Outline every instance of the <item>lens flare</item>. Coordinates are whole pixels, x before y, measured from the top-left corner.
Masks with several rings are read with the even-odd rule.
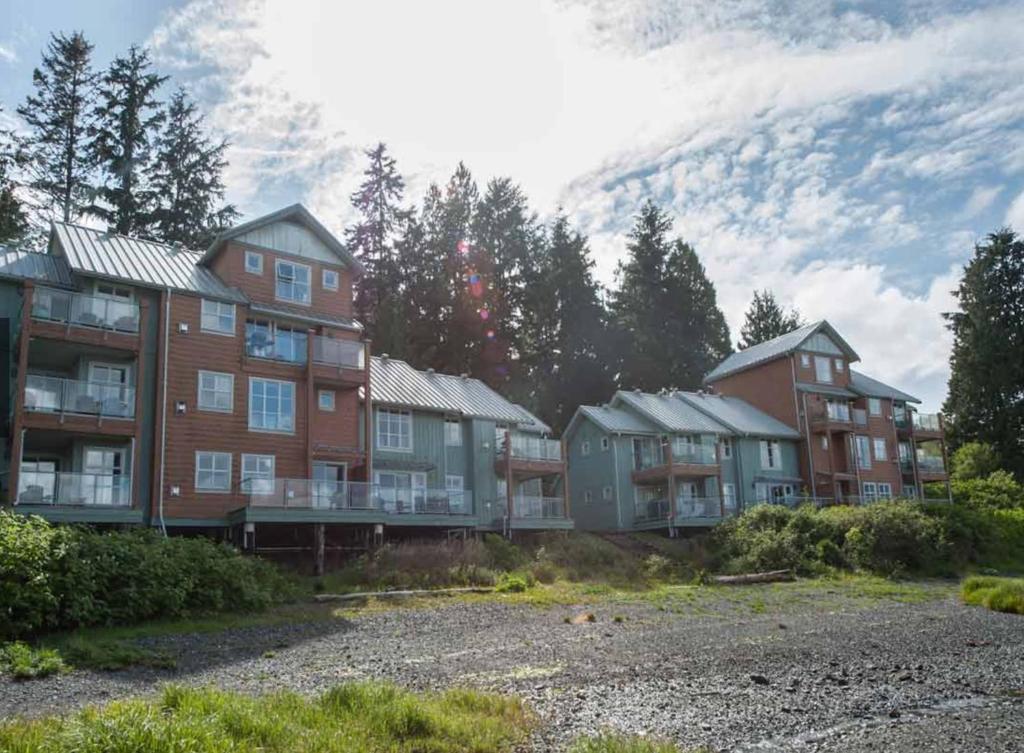
[[[461,240],[457,242],[456,246],[458,253],[465,255],[469,253],[470,248],[470,244],[465,240]]]
[[[496,335],[495,336],[495,331],[492,329],[490,329],[486,331],[486,335],[487,339],[492,340],[494,340]]]
[[[488,309],[484,308],[479,310],[479,314],[481,319],[485,321],[489,319],[490,313]]]

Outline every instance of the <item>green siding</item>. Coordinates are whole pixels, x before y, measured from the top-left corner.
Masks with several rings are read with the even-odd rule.
[[[742,510],[756,503],[755,487],[755,476],[769,477],[781,480],[799,477],[799,444],[791,440],[779,440],[782,457],[782,468],[775,470],[762,470],[760,466],[760,440],[756,438],[739,438],[734,441],[734,464],[737,465],[736,477],[738,502]],[[793,483],[797,491],[801,487],[802,483]]]
[[[608,530],[619,528],[619,512],[623,488],[615,488],[615,456],[622,455],[620,438],[614,437],[607,450],[601,449],[601,439],[606,436],[602,429],[588,419],[583,419],[574,431],[568,444],[569,484],[571,499],[571,514],[578,527],[584,530]],[[613,500],[604,500],[602,493],[605,486],[611,486],[613,490]],[[590,454],[582,455],[582,446],[585,441],[590,441]],[[586,502],[586,495],[589,490],[591,498],[590,502]]]

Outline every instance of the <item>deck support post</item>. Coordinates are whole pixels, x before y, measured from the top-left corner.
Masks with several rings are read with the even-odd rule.
[[[319,576],[323,576],[325,569],[325,525],[322,523],[316,523],[313,527],[313,532],[314,542],[313,546],[314,556],[314,575]]]

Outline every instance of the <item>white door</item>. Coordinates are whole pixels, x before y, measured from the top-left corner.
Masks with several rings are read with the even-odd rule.
[[[75,494],[83,504],[110,505],[124,503],[123,496],[128,492],[123,488],[124,476],[124,451],[119,449],[90,447],[85,449],[84,460],[84,472]]]

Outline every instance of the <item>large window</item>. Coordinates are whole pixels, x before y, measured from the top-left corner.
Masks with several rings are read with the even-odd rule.
[[[260,378],[250,378],[249,417],[249,428],[262,431],[292,432],[294,428],[295,389],[294,383]]]
[[[202,410],[225,412],[231,413],[233,409],[233,394],[234,378],[233,374],[199,370],[198,375],[198,407]]]
[[[412,416],[410,411],[379,408],[377,412],[376,443],[377,448],[390,450],[410,452],[413,448],[412,429]]]
[[[857,463],[860,468],[871,468],[870,441],[869,437],[861,435],[857,435],[855,440],[856,444],[856,453]]]
[[[445,419],[445,445],[457,447],[463,445],[462,430],[462,424],[460,420],[456,418]]]
[[[307,332],[278,324],[274,321],[249,319],[246,323],[246,344],[248,356],[286,361],[292,363],[305,363],[307,356]]]
[[[881,416],[881,400],[878,398],[868,398],[868,411],[870,415],[875,416]]]
[[[276,280],[275,293],[276,299],[306,304],[310,303],[310,290],[311,268],[307,265],[278,259],[276,263]]]
[[[198,451],[196,455],[195,489],[202,491],[230,491],[232,458],[231,453]]]
[[[230,335],[235,335],[235,305],[228,303],[203,299],[201,305],[201,331]]]
[[[883,461],[887,460],[887,447],[885,438],[874,438],[873,440],[874,458],[879,461]]]
[[[782,467],[780,444],[779,440],[760,440],[760,460],[762,469],[778,469]]]
[[[268,494],[273,493],[275,473],[275,455],[243,454],[242,459],[241,487],[244,492],[255,494]]]
[[[823,356],[815,356],[815,369],[817,382],[832,383],[831,359]]]

